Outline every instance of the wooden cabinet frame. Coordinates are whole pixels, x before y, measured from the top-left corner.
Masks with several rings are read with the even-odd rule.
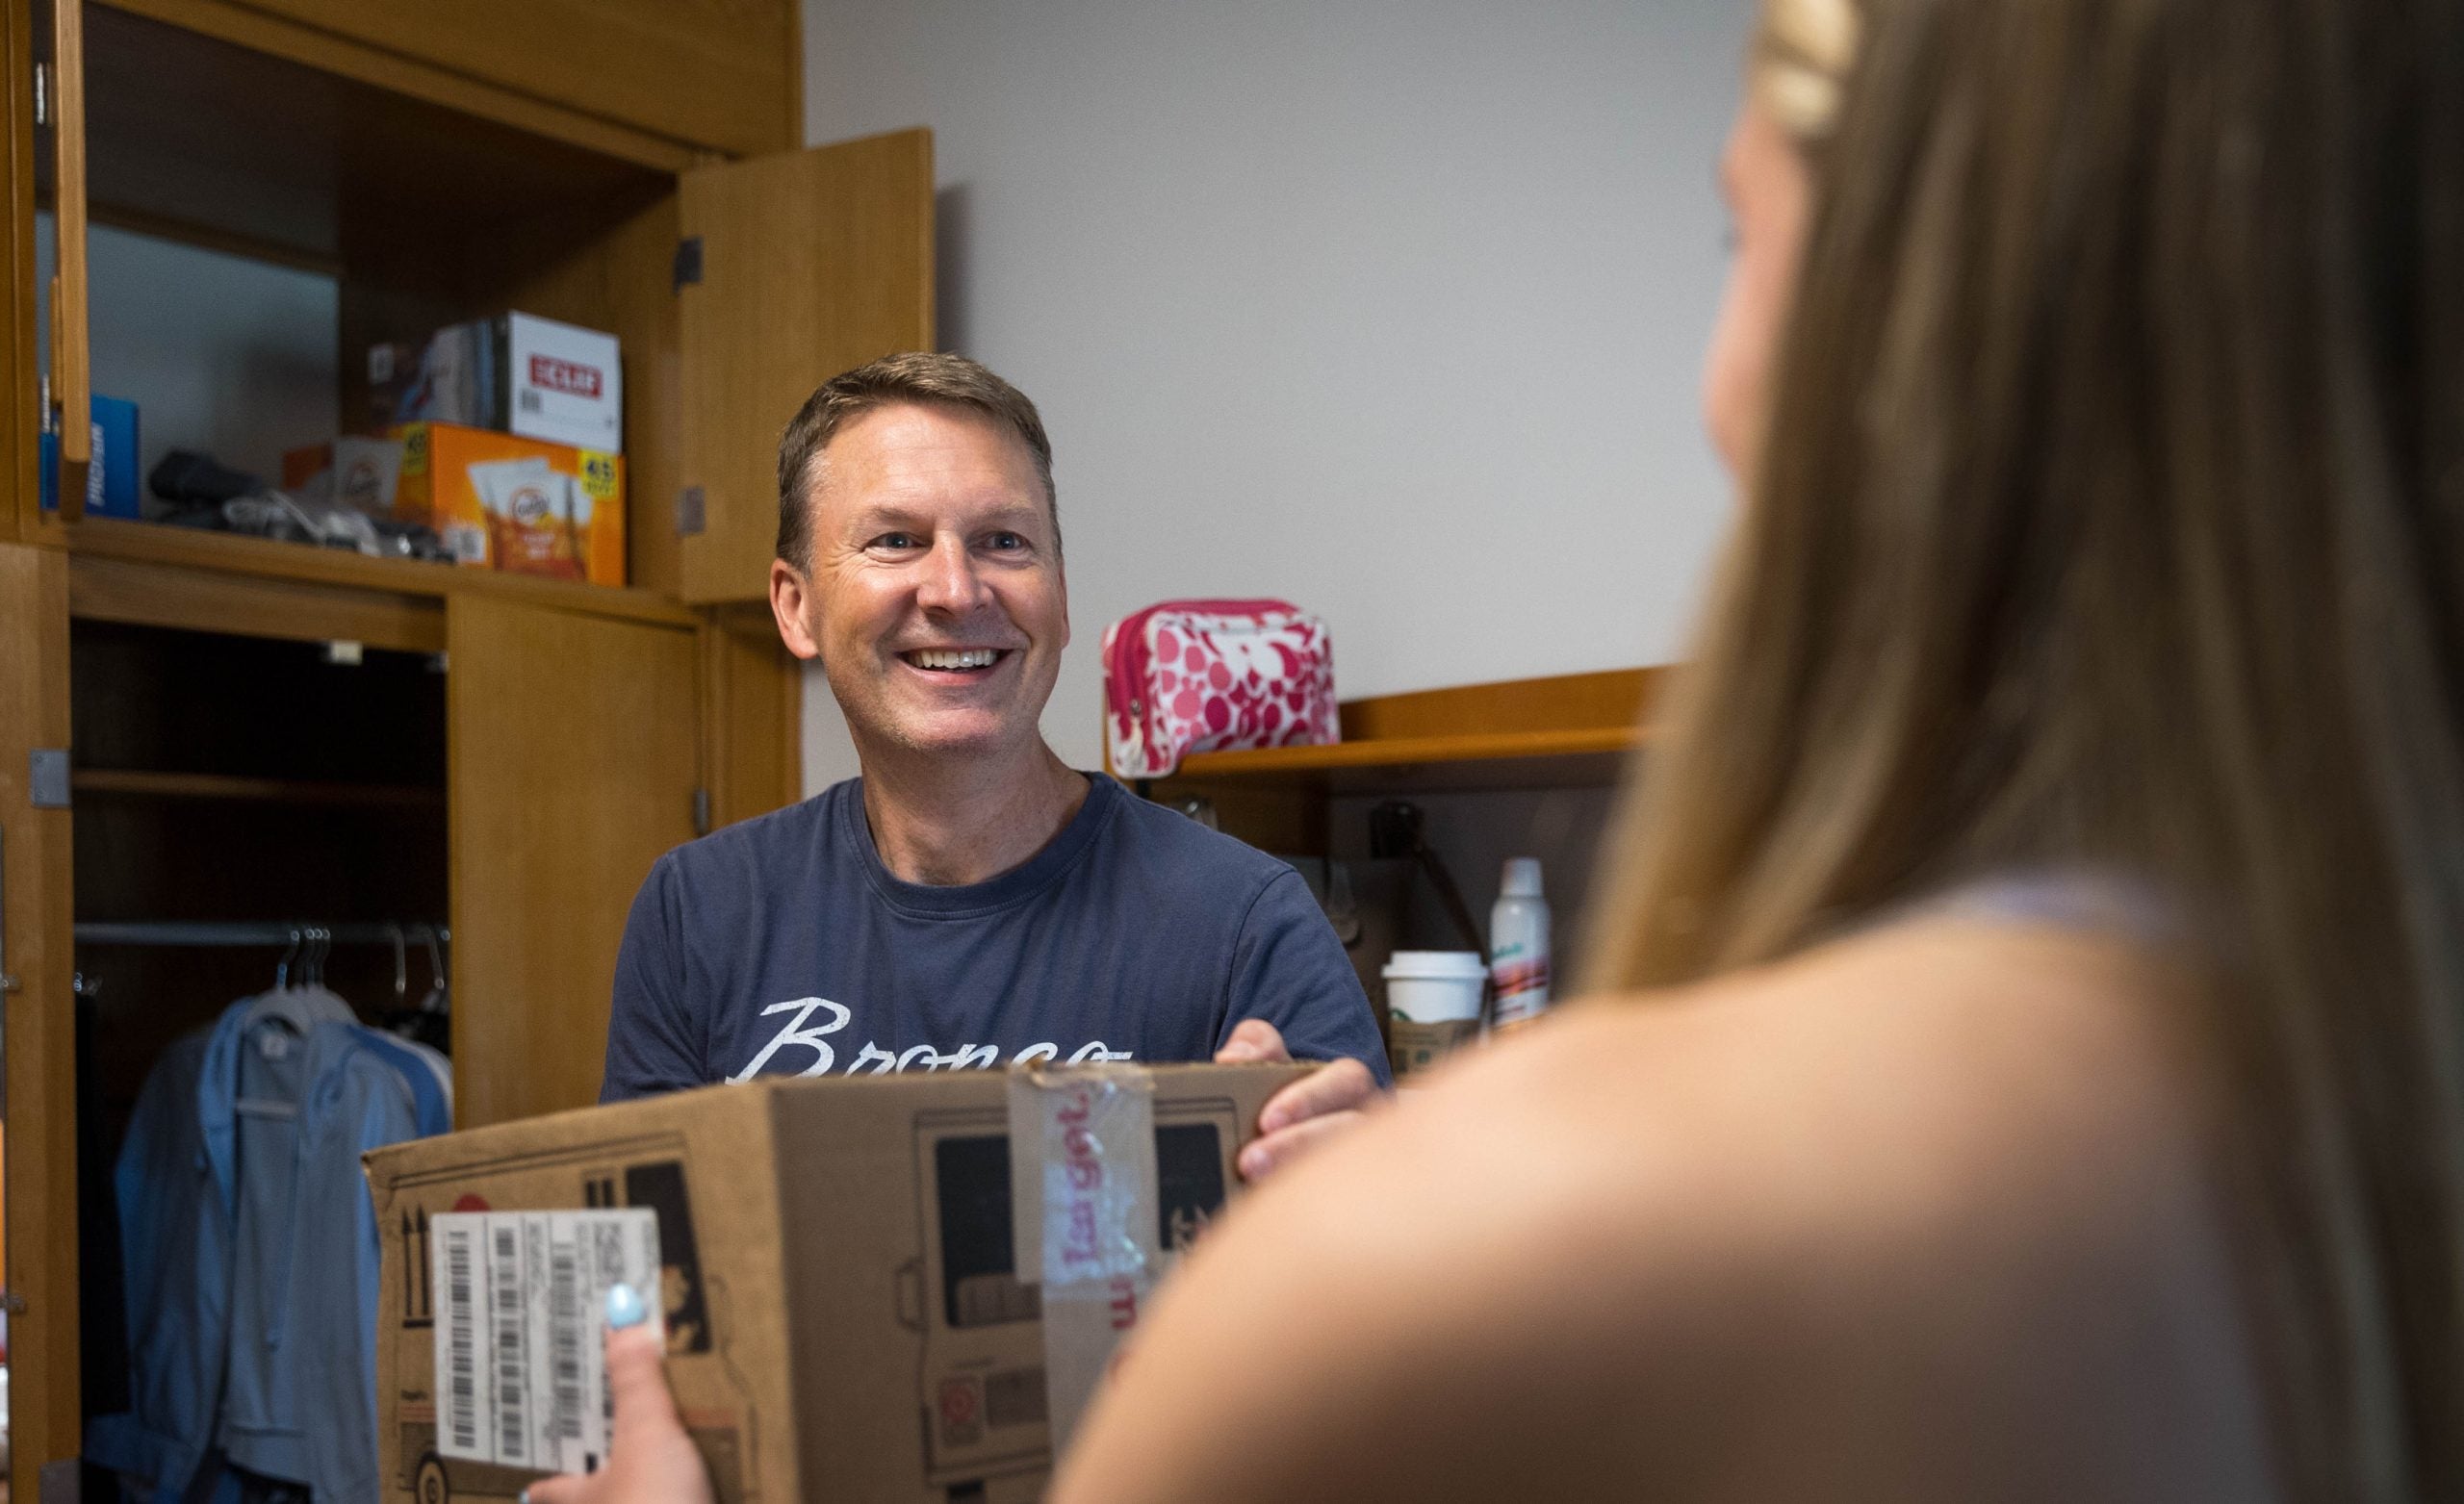
[[[496,1009],[466,1041],[465,1121],[570,1105],[595,1084],[597,1042],[622,914],[609,899],[649,851],[801,797],[801,667],[780,647],[763,599],[775,510],[765,452],[750,460],[734,447],[770,437],[819,379],[892,349],[933,347],[933,166],[927,132],[732,162],[795,141],[801,107],[592,111],[563,84],[511,89],[484,55],[427,56],[405,41],[426,0],[125,0],[87,7],[94,220],[333,275],[340,284],[344,424],[350,427],[366,344],[515,307],[615,332],[626,346],[631,590],[607,590],[106,521],[63,521],[39,508],[35,263],[38,171],[32,64],[45,0],[0,0],[0,74],[9,189],[0,241],[9,348],[0,365],[0,940],[21,989],[7,996],[7,1289],[25,1304],[11,1316],[13,1497],[38,1500],[45,1464],[71,1463],[81,1449],[72,966],[71,810],[32,810],[23,782],[31,745],[68,746],[69,623],[80,620],[448,652],[449,804],[459,997]],[[576,843],[576,858],[601,871],[569,932],[558,932],[553,860],[491,861],[485,844],[535,819],[569,829],[612,798],[623,833]],[[184,164],[247,167],[298,136],[338,164],[340,196],[323,208],[290,186],[247,203],[183,191]],[[590,755],[575,729],[636,742],[612,788],[560,787],[525,759]],[[465,194],[497,213],[529,191],[536,211],[493,219],[485,239],[429,233]],[[222,140],[199,100],[236,100],[263,116]],[[402,193],[403,174],[427,151],[461,166]],[[702,239],[702,281],[680,278],[689,213]],[[479,0],[445,0],[454,13],[493,11]],[[156,99],[148,81],[202,91]],[[694,434],[715,472],[694,475]],[[318,111],[345,125],[314,138]],[[692,350],[723,370],[695,377]],[[147,158],[160,140],[192,155]],[[716,320],[696,344],[697,307]],[[655,27],[651,0],[624,0]]]

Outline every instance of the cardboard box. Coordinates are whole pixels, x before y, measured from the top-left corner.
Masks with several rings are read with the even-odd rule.
[[[621,344],[613,335],[521,313],[450,326],[433,335],[414,365],[406,363],[402,346],[379,344],[369,348],[372,395],[387,422],[437,421],[489,429],[606,452],[623,451]]]
[[[655,1236],[671,1382],[686,1425],[708,1462],[720,1500],[1031,1501],[1040,1496],[1055,1450],[1121,1329],[1133,1323],[1150,1282],[1238,1185],[1233,1160],[1268,1097],[1310,1067],[1186,1065],[765,1080],[524,1121],[376,1150],[366,1158],[383,1252],[377,1351],[380,1476],[392,1500],[514,1499],[537,1470],[447,1455],[476,1440],[490,1456],[497,1427],[547,1426],[535,1411],[473,1415],[466,1372],[502,1359],[516,1377],[534,1360],[497,1346],[498,1284],[544,1303],[550,1284],[516,1261],[475,1269],[456,1213],[646,1211]],[[597,1318],[554,1344],[577,1390],[559,1406],[584,1421],[600,1403],[580,1393],[579,1355],[599,1342]],[[575,1309],[570,1266],[554,1282]]]
[[[507,425],[512,433],[610,452],[621,452],[623,446],[620,343],[614,336],[517,312],[496,320],[492,331],[494,346],[500,354]]]
[[[622,455],[451,424],[424,422],[401,425],[393,431],[403,449],[393,515],[401,521],[424,524],[437,532],[457,563],[621,586],[626,580],[625,475]]]
[[[400,440],[344,437],[326,443],[287,449],[282,458],[282,488],[295,495],[312,490],[320,475],[330,475],[327,492],[320,498],[354,508],[374,517],[393,518],[396,512],[404,447]]]

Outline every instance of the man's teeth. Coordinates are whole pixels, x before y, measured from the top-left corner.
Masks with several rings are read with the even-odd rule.
[[[997,650],[979,649],[960,650],[921,650],[911,654],[911,661],[921,668],[936,670],[967,670],[990,667],[997,657]]]

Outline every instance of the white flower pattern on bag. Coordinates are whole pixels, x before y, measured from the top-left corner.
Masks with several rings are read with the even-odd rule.
[[[1108,736],[1113,771],[1125,778],[1168,776],[1190,752],[1338,742],[1330,635],[1323,621],[1283,601],[1192,601],[1152,606],[1108,627],[1104,640]]]

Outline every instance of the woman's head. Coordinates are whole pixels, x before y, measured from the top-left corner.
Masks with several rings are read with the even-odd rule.
[[[1850,58],[1791,83],[1758,49],[1751,109],[1787,120],[1808,174],[1803,266],[1788,280],[1740,471],[1752,495],[1672,722],[1614,859],[1594,980],[1613,987],[1673,981],[1779,955],[1923,892],[1991,871],[2066,864],[2126,870],[2175,894],[2217,983],[2213,1008],[2186,1022],[2227,1096],[2264,1183],[2259,1260],[2281,1338],[2288,1439],[2347,1497],[2464,1490],[2464,0],[1856,0]],[[1763,37],[1784,36],[1786,17],[1843,8],[1774,4]]]
[[[1763,428],[1769,374],[1810,213],[1809,159],[1835,121],[1842,77],[1855,49],[1856,0],[1771,0],[1762,10],[1749,60],[1746,95],[1719,165],[1720,186],[1732,224],[1732,252],[1728,282],[1707,362],[1704,397],[1707,428],[1730,472],[1747,484]]]

